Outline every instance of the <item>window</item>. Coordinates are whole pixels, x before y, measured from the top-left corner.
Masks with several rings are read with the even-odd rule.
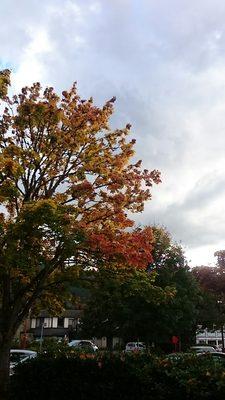
[[[52,326],[52,318],[44,318],[44,327],[47,328],[51,328]]]
[[[44,317],[40,317],[36,319],[36,327],[41,327],[43,325],[44,321]]]
[[[75,327],[75,319],[73,318],[68,318],[68,327]]]
[[[59,317],[58,320],[58,328],[64,328],[64,318],[63,317]]]
[[[31,321],[31,329],[37,328],[36,327],[36,318],[32,318]]]
[[[208,340],[208,344],[211,345],[216,345],[216,340]]]
[[[23,360],[23,359],[27,358],[27,354],[20,353],[18,352],[14,352],[16,353],[11,353],[10,356],[10,362],[15,363],[17,363]]]

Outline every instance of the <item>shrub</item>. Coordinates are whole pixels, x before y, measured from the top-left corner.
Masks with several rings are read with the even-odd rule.
[[[210,400],[222,400],[225,396],[225,369],[223,365],[216,365],[210,357],[202,358],[195,355],[185,356],[173,359],[158,357],[148,354],[104,354],[100,355],[72,353],[70,357],[64,355],[54,358],[40,357],[18,366],[12,378],[11,393],[11,398],[19,400],[37,399],[50,400],[129,400]]]

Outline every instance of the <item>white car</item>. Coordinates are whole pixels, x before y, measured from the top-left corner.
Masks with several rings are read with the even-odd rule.
[[[125,348],[125,352],[134,352],[145,351],[146,349],[146,347],[144,343],[142,342],[131,342],[127,343]]]
[[[197,345],[195,346],[190,347],[190,350],[195,352],[196,353],[210,353],[215,352],[215,348],[211,346],[200,346]]]
[[[98,346],[94,344],[91,340],[73,340],[67,344],[69,345],[67,346],[74,347],[80,349],[90,350],[92,351],[96,351],[98,350]]]
[[[29,350],[21,349],[11,349],[10,352],[10,374],[11,376],[14,372],[14,370],[15,366],[28,360],[33,358],[37,357],[37,352]]]

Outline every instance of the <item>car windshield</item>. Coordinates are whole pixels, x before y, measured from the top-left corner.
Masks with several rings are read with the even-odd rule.
[[[83,341],[79,343],[79,347],[85,348],[86,347],[90,347],[88,348],[92,347],[92,344],[89,342],[87,342]]]
[[[17,363],[28,357],[28,355],[23,353],[15,352],[16,353],[11,353],[10,356],[10,362],[15,363]]]

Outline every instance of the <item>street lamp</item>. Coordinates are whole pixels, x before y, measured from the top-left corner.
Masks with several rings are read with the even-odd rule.
[[[48,326],[47,325],[44,321],[41,326],[41,330],[40,343],[39,351],[41,352],[42,351],[43,337],[43,333],[44,327]]]

